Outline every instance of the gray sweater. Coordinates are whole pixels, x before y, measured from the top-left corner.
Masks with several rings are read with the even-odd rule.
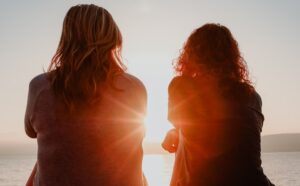
[[[42,74],[36,77],[30,82],[27,107],[25,117],[25,130],[28,136],[33,138],[37,138],[38,145],[37,164],[37,171],[34,180],[34,185],[68,186],[83,185],[93,186],[98,185],[138,186],[143,185],[142,160],[143,156],[142,143],[144,135],[144,130],[143,119],[145,115],[147,98],[145,87],[138,79],[131,75],[125,73],[114,78],[114,85],[117,89],[110,87],[103,90],[100,103],[88,109],[77,109],[76,114],[69,114],[66,107],[54,94],[52,90],[46,74]]]

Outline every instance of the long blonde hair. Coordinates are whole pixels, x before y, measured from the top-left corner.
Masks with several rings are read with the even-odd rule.
[[[69,108],[73,108],[74,106],[85,105],[94,101],[101,94],[99,94],[104,85],[111,81],[114,74],[124,72],[126,68],[123,64],[121,60],[122,35],[117,25],[108,11],[101,7],[92,4],[90,5],[77,5],[70,8],[64,19],[62,32],[58,48],[54,56],[48,69],[50,81],[55,94],[62,99]]]

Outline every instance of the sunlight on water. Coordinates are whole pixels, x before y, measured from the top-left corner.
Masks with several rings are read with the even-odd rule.
[[[0,156],[0,186],[24,186],[30,174],[36,160],[36,156]]]
[[[165,186],[169,185],[170,180],[171,176],[174,158],[174,156],[172,155],[146,155],[144,156],[143,165],[143,170],[146,177],[148,181],[149,186]]]
[[[263,153],[262,157],[264,172],[276,186],[300,186],[300,152],[283,152],[281,153]],[[0,156],[0,186],[20,186],[24,185],[33,167],[36,160],[36,156]],[[149,186],[168,186],[169,184],[172,172],[174,157],[173,155],[163,155],[157,154],[155,155],[145,155],[143,162],[143,169],[144,173],[148,180]]]
[[[262,153],[262,165],[265,173],[270,180],[277,186],[300,186],[300,152],[279,152],[275,153]],[[170,181],[174,160],[174,156],[170,155],[145,155],[143,163],[143,168],[145,176],[146,175],[148,182],[150,186],[168,186]]]

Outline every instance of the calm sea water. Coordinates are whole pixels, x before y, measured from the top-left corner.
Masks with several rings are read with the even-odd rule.
[[[287,153],[262,153],[263,166],[265,173],[272,181],[277,186],[300,186],[300,152],[291,152]],[[36,156],[0,156],[0,186],[19,186],[24,185],[27,179],[36,160]],[[148,180],[150,186],[167,186],[169,183],[171,175],[174,158],[174,156],[168,155],[145,155],[143,165],[144,172]]]

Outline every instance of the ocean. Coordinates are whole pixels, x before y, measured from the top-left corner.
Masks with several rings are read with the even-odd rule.
[[[262,157],[264,172],[276,186],[300,186],[300,152],[279,152],[277,153],[263,153]],[[31,171],[36,160],[36,156],[0,156],[0,186],[20,186],[24,185]],[[174,158],[174,156],[170,155],[145,155],[143,163],[143,169],[147,179],[150,186],[168,186],[170,180]]]

